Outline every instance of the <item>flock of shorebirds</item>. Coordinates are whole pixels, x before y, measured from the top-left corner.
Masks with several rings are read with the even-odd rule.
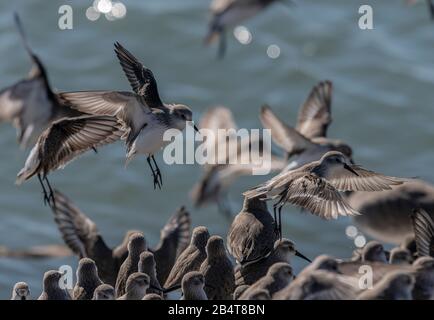
[[[227,198],[229,187],[240,177],[251,175],[251,167],[229,163],[204,166],[204,175],[190,193],[197,207],[216,202],[220,211],[232,220],[225,244],[222,237],[210,234],[205,226],[198,226],[191,231],[190,215],[184,207],[180,208],[162,229],[160,243],[150,249],[142,232],[131,230],[117,248],[108,247],[94,222],[76,207],[69,199],[50,184],[48,174],[65,166],[83,153],[120,140],[125,140],[127,162],[139,155],[144,155],[152,173],[154,189],[163,187],[162,173],[154,157],[167,143],[162,138],[168,128],[183,131],[193,118],[192,110],[183,104],[166,104],[161,100],[153,73],[119,43],[115,42],[115,52],[122,69],[132,88],[132,92],[107,91],[53,92],[44,66],[29,46],[18,16],[15,20],[26,50],[32,59],[33,66],[28,77],[0,92],[0,121],[9,121],[16,127],[19,144],[25,148],[33,145],[23,168],[18,174],[17,184],[37,176],[41,185],[45,203],[49,205],[67,247],[60,254],[75,254],[80,258],[77,270],[77,282],[72,290],[61,285],[64,274],[54,270],[45,272],[41,300],[91,299],[98,300],[148,300],[165,299],[170,292],[180,290],[184,300],[328,299],[434,299],[434,187],[420,180],[387,176],[354,164],[352,148],[342,141],[327,137],[327,129],[331,122],[332,82],[323,80],[314,87],[300,110],[296,127],[286,123],[268,106],[263,106],[259,115],[263,128],[270,129],[273,142],[282,151],[283,156],[271,155],[270,168],[278,174],[261,184],[244,192],[244,205],[234,219]],[[289,203],[324,219],[336,219],[341,216],[351,216],[365,232],[380,240],[400,245],[388,252],[380,242],[372,241],[354,252],[350,259],[337,259],[323,254],[311,261],[296,249],[293,242],[282,236],[281,209]],[[219,35],[222,40],[225,28],[258,12],[274,1],[231,1],[217,1],[207,42]],[[210,109],[204,114],[196,131],[238,128],[229,109],[221,106]],[[0,250],[1,255],[18,257],[59,255],[59,248],[39,249],[18,252]],[[30,300],[30,291],[27,283],[19,282],[13,288],[12,299]],[[296,277],[289,261],[295,255],[310,263]],[[272,201],[273,215],[268,211],[268,201]],[[371,273],[361,273],[367,266]],[[218,141],[205,141],[214,145]]]

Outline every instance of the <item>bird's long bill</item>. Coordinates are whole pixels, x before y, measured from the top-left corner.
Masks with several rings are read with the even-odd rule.
[[[351,168],[352,167],[346,164],[343,165],[345,169],[351,172],[357,176],[359,176],[359,175],[355,170]]]
[[[296,249],[295,254],[295,256],[299,257],[309,262],[310,264],[312,261],[298,251]]]
[[[199,130],[195,124],[193,124],[194,130],[197,132],[199,132]]]

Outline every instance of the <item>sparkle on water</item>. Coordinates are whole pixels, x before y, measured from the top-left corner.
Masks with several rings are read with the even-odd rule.
[[[246,45],[252,42],[252,35],[248,28],[247,28],[244,26],[238,26],[234,29],[233,33],[235,38],[242,44]]]
[[[347,237],[351,238],[355,238],[356,237],[358,233],[358,229],[355,226],[351,225],[346,228],[345,232],[347,236]]]
[[[96,21],[100,16],[100,12],[96,11],[93,6],[91,7],[89,7],[86,11],[86,17],[91,21]]]
[[[355,246],[359,248],[365,247],[364,246],[366,243],[366,239],[363,235],[359,235],[355,237],[354,242]]]
[[[115,2],[111,11],[112,15],[116,18],[119,19],[125,17],[127,11],[126,7],[123,3],[119,2]]]
[[[106,14],[110,12],[112,10],[112,6],[113,6],[111,1],[109,0],[97,0],[96,6],[99,12]],[[95,5],[95,2],[94,3]]]
[[[280,55],[281,51],[279,46],[275,44],[271,44],[273,45],[269,45],[267,49],[267,53],[268,57],[272,58],[273,59],[277,59]]]

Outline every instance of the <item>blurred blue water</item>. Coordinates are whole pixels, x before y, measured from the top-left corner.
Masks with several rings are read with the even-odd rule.
[[[164,101],[188,104],[194,109],[194,117],[197,121],[207,107],[220,103],[231,108],[240,127],[259,128],[258,112],[261,104],[267,102],[289,123],[295,123],[298,107],[316,82],[327,78],[334,82],[333,112],[334,119],[329,135],[346,141],[354,147],[356,161],[370,168],[393,175],[417,176],[434,182],[432,142],[434,131],[434,24],[430,22],[425,4],[410,8],[401,1],[370,1],[374,8],[374,31],[362,31],[357,27],[359,2],[343,0],[316,1],[312,0],[300,1],[292,9],[279,5],[272,6],[261,15],[245,23],[254,36],[250,45],[240,45],[231,34],[226,58],[220,62],[215,59],[215,48],[202,47],[202,39],[206,32],[208,1],[188,0],[123,1],[128,9],[126,19],[110,22],[103,17],[94,23],[86,20],[85,11],[92,1],[74,1],[74,30],[62,31],[57,28],[58,6],[70,1],[29,1],[0,2],[0,88],[9,85],[27,73],[29,62],[13,26],[12,11],[20,12],[32,46],[46,64],[52,85],[60,90],[111,89],[130,90],[113,52],[113,41],[119,41],[155,72]],[[158,242],[159,229],[178,206],[185,204],[191,211],[194,225],[207,225],[212,233],[225,236],[229,223],[218,214],[215,206],[193,211],[188,191],[201,173],[199,166],[162,166],[165,185],[162,191],[154,191],[145,160],[138,158],[125,170],[123,145],[117,144],[103,149],[97,154],[86,155],[52,176],[52,182],[94,220],[110,245],[116,245],[129,228],[142,228],[150,244]],[[26,155],[16,147],[14,129],[2,123],[0,131],[0,245],[18,248],[40,244],[62,243],[50,212],[43,204],[38,183],[33,180],[19,188],[14,185],[15,175],[23,165]],[[351,222],[345,219],[329,222],[299,212],[294,208],[287,208],[284,217],[284,235],[294,240],[302,252],[311,257],[323,252],[343,257],[351,255],[353,244],[344,234],[345,226]],[[75,258],[25,261],[0,258],[0,298],[7,298],[14,282],[23,280],[29,283],[35,296],[39,293],[43,273],[62,264],[76,264]],[[265,179],[261,177],[245,178],[234,185],[231,196],[234,208],[241,207],[241,191]],[[281,49],[281,56],[274,60],[265,55],[269,44],[277,44]],[[296,267],[303,264],[295,260]]]

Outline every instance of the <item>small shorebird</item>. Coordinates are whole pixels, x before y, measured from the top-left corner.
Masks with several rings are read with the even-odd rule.
[[[252,163],[246,164],[242,164],[240,160],[246,157],[251,160],[261,155],[265,161],[264,152],[268,152],[265,147],[262,140],[257,141],[253,138],[246,142],[243,139],[241,143],[237,142],[237,146],[236,151],[232,150],[228,150],[230,143],[230,131],[236,132],[237,126],[229,109],[222,106],[218,106],[209,109],[202,117],[199,125],[200,129],[204,129],[211,130],[214,135],[214,140],[207,136],[204,143],[207,145],[208,150],[214,150],[216,159],[215,164],[206,163],[204,166],[205,170],[204,174],[198,183],[192,188],[191,195],[196,207],[200,207],[213,202],[217,203],[219,211],[229,218],[233,215],[228,196],[228,190],[233,183],[239,178],[243,176],[251,176],[254,169],[261,167]],[[269,166],[271,171],[278,171],[283,169],[286,165],[286,161],[270,154],[270,162],[264,161],[263,166]],[[228,134],[226,139],[218,139],[219,135],[224,129]],[[230,162],[233,156],[235,151],[237,158],[237,163]],[[251,147],[256,144],[260,150]],[[250,144],[247,149],[246,143]]]
[[[404,184],[393,187],[392,189],[378,192],[355,192],[350,194],[346,199],[349,205],[355,210],[362,214],[353,217],[354,222],[362,232],[380,241],[395,244],[400,244],[410,236],[414,236],[413,224],[410,218],[413,209],[422,208],[427,211],[431,218],[434,219],[434,186],[422,180],[412,179]]]
[[[224,56],[226,49],[226,29],[232,27],[245,20],[254,16],[263,10],[277,0],[213,0],[210,6],[210,11],[212,16],[209,25],[208,33],[205,39],[205,44],[209,44],[219,39],[219,48],[218,53],[219,59]]]
[[[424,210],[420,208],[414,210],[411,217],[413,222],[413,227],[415,235],[415,239],[417,250],[417,254],[419,257],[426,256],[434,257],[434,223],[433,218]]]
[[[192,112],[190,108],[184,105],[178,104],[169,105],[162,102],[158,92],[157,83],[151,70],[147,68],[141,63],[127,50],[116,41],[115,46],[115,52],[122,68],[134,92],[108,91],[91,91],[69,92],[59,93],[60,98],[68,103],[73,108],[85,113],[92,114],[116,116],[122,123],[127,146],[126,164],[139,154],[146,155],[148,164],[151,169],[154,181],[154,190],[157,186],[161,189],[162,182],[160,170],[153,155],[170,142],[163,140],[164,133],[170,129],[184,130],[186,123],[192,121]],[[199,130],[194,126],[195,130]]]
[[[204,276],[206,285],[204,289],[209,300],[231,300],[235,287],[234,269],[231,261],[227,255],[223,240],[220,236],[211,236],[208,241],[206,248],[207,257],[201,265],[199,270]]]
[[[358,300],[412,300],[412,292],[415,282],[414,276],[410,272],[396,271],[388,274],[371,289],[366,290],[357,297]]]
[[[390,251],[389,262],[391,264],[398,264],[408,265],[412,263],[413,262],[413,258],[412,254],[408,249],[399,247],[395,247]]]
[[[287,286],[278,292],[273,296],[273,300],[350,300],[356,298],[357,290],[352,281],[341,275],[323,270],[315,270],[310,272],[303,272],[303,275],[300,275]]]
[[[150,277],[150,286],[147,291],[146,294],[153,293],[159,294],[163,293],[163,289],[161,287],[160,283],[157,278],[156,267],[156,263],[154,257],[152,253],[148,251],[143,251],[140,255],[138,266],[138,272],[140,272],[146,274]]]
[[[143,273],[135,272],[130,275],[127,279],[125,289],[125,293],[116,300],[141,300],[146,294],[147,289],[149,288],[150,282],[149,276]]]
[[[361,254],[361,261],[364,262],[376,262],[387,263],[388,261],[386,254],[386,253],[382,244],[376,241],[369,241],[363,248]]]
[[[64,274],[58,271],[54,270],[50,270],[44,274],[43,283],[43,290],[41,294],[37,300],[71,300],[71,297],[67,289],[64,289],[60,287],[59,283]]]
[[[242,265],[236,265],[235,272],[236,286],[246,285],[251,285],[266,274],[272,265],[279,262],[284,262],[289,264],[291,257],[295,255],[301,258],[310,262],[310,260],[296,250],[293,242],[287,239],[283,238],[276,241],[274,245],[274,249],[268,254],[261,259]]]
[[[12,295],[11,300],[31,300],[30,291],[28,284],[24,282],[19,282],[15,284],[12,291]]]
[[[268,181],[248,191],[244,192],[244,196],[252,198],[266,195],[266,200],[277,199],[277,202],[273,205],[275,220],[277,210],[279,214],[279,231],[281,227],[281,211],[286,202],[299,206],[308,210],[315,215],[327,219],[336,219],[340,216],[351,216],[360,214],[352,209],[340,193],[340,191],[377,191],[390,189],[394,185],[402,184],[406,180],[400,178],[390,177],[371,171],[365,169],[357,165],[351,164],[347,157],[341,153],[336,151],[330,151],[323,156],[319,161],[315,161],[305,165],[300,168],[279,174]]]
[[[208,300],[207,296],[204,290],[205,285],[205,281],[204,277],[200,272],[196,271],[190,271],[183,276],[182,281],[182,300]]]
[[[235,258],[238,264],[242,265],[251,263],[264,258],[273,250],[275,242],[279,237],[274,220],[268,211],[266,202],[258,198],[245,198],[242,210],[234,219],[229,229],[227,237],[227,245],[229,253]]]
[[[284,123],[272,110],[269,106],[263,106],[260,115],[260,119],[264,128],[270,129],[273,141],[279,147],[286,153],[287,158],[290,162],[284,171],[286,171],[298,168],[306,164],[320,159],[327,151],[337,151],[342,152],[352,162],[352,150],[350,146],[339,140],[327,138],[327,130],[332,121],[331,110],[332,96],[333,86],[331,81],[321,81],[311,91],[308,97],[299,110],[298,118],[296,127],[294,128]]]
[[[22,41],[27,52],[31,59],[33,66],[28,76],[24,79],[0,91],[0,122],[6,121],[10,122],[16,127],[18,141],[21,147],[27,147],[35,142],[37,138],[53,121],[66,117],[76,117],[83,114],[81,112],[71,109],[59,101],[50,86],[47,73],[40,59],[32,50],[29,45],[18,15],[14,14],[14,19]]]
[[[146,241],[142,233],[135,233],[131,235],[128,244],[128,255],[127,257],[120,267],[116,281],[115,290],[117,298],[118,297],[122,296],[126,293],[127,289],[126,283],[130,276],[134,273],[138,272],[138,266],[140,259],[141,253],[147,250],[147,246]],[[140,299],[145,295],[143,294]],[[150,280],[148,276],[148,282]]]
[[[103,284],[99,286],[94,290],[94,294],[92,300],[115,300],[115,293],[114,289],[111,285],[105,284]]]
[[[126,233],[122,242],[115,248],[109,248],[106,244],[95,223],[75,206],[70,199],[58,191],[56,189],[54,194],[56,207],[52,209],[55,221],[60,231],[65,242],[75,255],[81,258],[88,257],[94,260],[97,266],[100,277],[104,282],[114,286],[119,269],[128,254],[127,247],[130,235],[139,231],[131,230]],[[169,273],[177,258],[184,250],[189,241],[191,223],[189,213],[182,206],[169,220],[160,233],[160,242],[152,251],[157,264],[157,276],[160,283],[164,283]]]
[[[97,147],[119,140],[122,134],[118,121],[115,117],[109,116],[83,116],[75,118],[65,118],[53,122],[49,128],[42,132],[27,158],[24,166],[17,176],[16,184],[19,185],[36,175],[38,178],[43,191],[45,203],[55,206],[53,190],[47,178],[48,174],[53,171],[66,166],[67,164],[78,156],[91,149],[96,150]]]
[[[291,266],[287,263],[283,262],[279,262],[272,265],[267,272],[267,274],[258,280],[254,283],[241,295],[239,299],[243,300],[247,297],[254,291],[260,289],[265,289],[271,297],[277,292],[281,290],[287,286],[294,278],[293,270]]]
[[[192,234],[191,241],[189,245],[180,255],[177,259],[164,285],[165,289],[170,289],[180,285],[183,277],[185,276],[185,274],[191,271],[198,271],[201,265],[206,258],[206,247],[209,237],[209,233],[207,227],[199,226],[194,229]]]
[[[418,258],[412,265],[413,273],[415,276],[415,284],[412,293],[414,300],[428,300],[433,298],[434,294],[434,258],[426,256]]]
[[[98,271],[95,263],[92,259],[84,258],[79,261],[78,267],[76,272],[77,280],[73,290],[73,300],[90,300],[93,298],[95,289],[103,284],[98,275]]]

